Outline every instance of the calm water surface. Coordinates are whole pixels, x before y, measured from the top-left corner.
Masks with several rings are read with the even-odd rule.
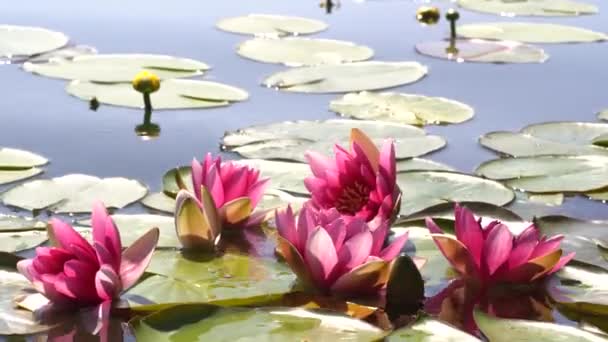
[[[89,111],[87,103],[71,97],[64,91],[65,81],[43,78],[22,71],[18,65],[1,65],[0,146],[12,146],[34,151],[52,159],[46,173],[48,177],[74,173],[135,178],[147,184],[153,192],[160,190],[160,177],[167,169],[190,162],[193,156],[201,157],[206,151],[219,152],[219,142],[224,132],[251,125],[284,120],[335,118],[328,110],[328,102],[336,95],[311,95],[282,93],[259,86],[263,77],[285,68],[278,65],[262,64],[240,58],[235,52],[236,45],[249,37],[222,32],[214,28],[214,23],[221,18],[252,13],[286,14],[323,19],[331,28],[313,37],[348,40],[367,45],[375,49],[377,61],[416,60],[429,66],[431,74],[420,82],[395,89],[399,91],[452,98],[476,107],[476,118],[464,124],[440,127],[429,127],[427,131],[447,137],[448,147],[427,157],[448,164],[462,171],[471,172],[478,164],[495,156],[478,145],[477,138],[484,133],[496,130],[517,130],[531,123],[562,120],[595,121],[595,112],[608,107],[607,77],[608,44],[544,45],[551,57],[547,63],[514,65],[458,64],[417,55],[414,51],[415,42],[444,38],[448,26],[422,27],[412,18],[421,1],[371,1],[360,3],[347,0],[332,15],[326,15],[315,0],[202,1],[188,0],[163,1],[123,0],[86,1],[55,0],[51,1],[21,0],[3,4],[0,22],[6,24],[41,26],[66,33],[74,43],[92,45],[102,53],[157,53],[198,59],[214,67],[204,78],[245,88],[252,95],[249,101],[218,109],[165,111],[154,113],[153,121],[161,125],[161,137],[152,141],[143,141],[134,134],[134,127],[142,121],[142,111],[101,105],[97,112]],[[569,199],[559,212],[590,218],[608,219],[606,204],[579,199]],[[608,14],[573,18],[523,19],[576,25],[604,32],[608,32]],[[512,19],[461,11],[461,23]],[[608,11],[608,5],[597,0],[586,0],[598,4]],[[138,205],[126,211],[143,210]],[[450,3],[438,2],[444,9]]]

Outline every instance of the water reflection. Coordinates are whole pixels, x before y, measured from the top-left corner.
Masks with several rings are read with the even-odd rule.
[[[143,123],[136,125],[134,130],[137,136],[141,137],[143,141],[144,140],[151,140],[159,137],[161,130],[160,125],[151,121],[152,115],[152,108],[147,106],[145,110],[143,119]]]
[[[472,334],[479,335],[479,331],[473,317],[473,312],[476,307],[484,312],[501,318],[520,319],[550,322],[554,322],[553,309],[548,296],[542,287],[497,287],[487,291],[482,291],[473,284],[467,283],[461,279],[455,279],[445,289],[433,297],[426,300],[425,309],[428,313],[459,328]]]
[[[339,9],[341,5],[340,0],[321,0],[320,4],[319,5],[320,8],[325,9],[326,14],[331,14],[334,9]]]

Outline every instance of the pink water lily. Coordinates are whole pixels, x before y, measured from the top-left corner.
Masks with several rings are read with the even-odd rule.
[[[267,216],[265,211],[253,212],[263,195],[269,179],[261,179],[259,170],[230,161],[222,162],[221,158],[212,159],[211,154],[207,154],[202,163],[194,159],[192,163],[192,176],[193,192],[187,191],[185,185],[180,185],[181,189],[176,198],[175,220],[176,230],[181,243],[185,248],[209,250],[214,248],[217,239],[224,228],[244,227],[257,225]]]
[[[279,235],[278,240],[278,251],[302,281],[322,292],[346,295],[369,294],[376,293],[386,285],[390,270],[391,262],[400,252],[407,240],[407,234],[400,235],[387,248],[382,248],[388,232],[388,222],[386,221],[374,229],[370,229],[366,222],[360,218],[346,219],[336,209],[318,210],[309,201],[301,210],[296,220],[290,207],[277,210],[275,217]]]
[[[334,208],[347,217],[358,217],[374,226],[394,217],[398,211],[400,202],[400,191],[396,181],[396,164],[394,143],[390,140],[385,142],[381,150],[362,132],[356,128],[351,130],[351,147],[350,152],[337,144],[334,148],[335,159],[331,160],[323,155],[315,152],[306,152],[306,158],[314,175],[305,179],[305,185],[312,195],[312,202],[316,207],[325,209]]]
[[[485,286],[501,283],[527,283],[535,281],[551,274],[561,269],[574,257],[574,252],[564,256],[559,246],[563,236],[559,235],[549,238],[542,236],[533,223],[516,237],[506,225],[498,221],[494,221],[482,227],[481,223],[482,219],[476,219],[472,212],[456,204],[455,209],[455,228],[456,238],[444,234],[431,218],[426,218],[426,224],[431,233],[436,244],[455,269],[464,277],[476,281]]]
[[[92,219],[93,244],[86,240],[68,224],[56,219],[50,220],[49,235],[56,243],[57,247],[37,247],[35,258],[20,261],[17,265],[18,270],[30,281],[35,289],[57,307],[77,308],[109,303],[118,298],[122,291],[134,285],[144,272],[149,263],[159,238],[159,228],[152,229],[123,251],[119,233],[113,221],[101,203],[96,203],[93,208]],[[98,310],[107,312],[110,306],[104,305]]]

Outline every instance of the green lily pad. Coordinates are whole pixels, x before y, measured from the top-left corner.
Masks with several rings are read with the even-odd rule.
[[[383,340],[385,332],[365,322],[345,316],[324,311],[317,311],[276,307],[262,308],[222,308],[210,306],[194,305],[172,307],[134,322],[134,333],[137,340],[148,341],[293,341],[345,341],[362,342]]]
[[[480,202],[458,202],[463,206],[470,210],[479,217],[483,217],[487,219],[499,220],[509,226],[518,224],[524,221],[520,216],[507,208],[488,203]],[[423,222],[426,217],[430,217],[441,220],[453,222],[455,218],[454,213],[454,203],[447,202],[433,206],[409,216],[400,219],[401,222],[408,221],[408,222],[417,221]]]
[[[122,208],[143,198],[147,192],[147,188],[137,181],[124,178],[107,178],[101,179],[93,176],[78,174],[71,174],[51,179],[29,181],[12,188],[3,194],[1,198],[4,204],[28,210],[48,209],[57,213],[90,213],[94,201],[100,200],[109,208]]]
[[[316,33],[324,30],[329,26],[321,21],[306,18],[286,16],[261,14],[249,14],[251,15],[222,19],[216,25],[219,29],[234,33],[261,36],[280,36],[309,34]]]
[[[439,136],[427,135],[424,130],[413,126],[386,122],[355,120],[327,120],[325,121],[290,121],[250,127],[227,133],[223,139],[224,147],[247,158],[274,159],[285,159],[305,162],[304,152],[310,150],[333,155],[333,145],[337,142],[347,147],[351,128],[359,128],[378,144],[391,137],[395,140],[397,159],[404,159],[423,155],[439,149],[445,146],[445,140]]]
[[[570,155],[593,154],[608,155],[608,149],[594,144],[598,138],[608,134],[608,124],[600,123],[574,122],[550,122],[531,125],[524,128],[519,133],[505,132],[492,132],[480,137],[480,143],[485,147],[500,153],[517,157],[522,157],[546,155]]]
[[[0,185],[6,184],[18,181],[27,179],[43,173],[43,169],[35,168],[36,167],[22,170],[0,170]]]
[[[175,209],[176,202],[174,198],[169,196],[162,192],[158,192],[154,193],[149,194],[141,200],[141,204],[150,209],[166,213],[170,213],[173,214]]]
[[[302,66],[326,64],[337,64],[347,62],[353,62],[367,60],[373,56],[373,50],[368,47],[354,44],[350,42],[325,39],[311,39],[307,38],[289,37],[291,38],[275,39],[257,38],[243,42],[238,47],[237,52],[240,56],[261,62],[270,63],[277,63],[284,64],[288,66]]]
[[[420,54],[437,58],[451,60],[457,62],[506,63],[544,63],[550,56],[542,49],[535,46],[509,41],[492,41],[477,39],[457,39],[453,45],[449,40],[425,42],[416,45],[416,49]]]
[[[397,182],[402,190],[402,194],[400,215],[407,216],[439,204],[449,202],[481,202],[488,203],[500,206],[510,203],[514,198],[514,194],[512,190],[497,182],[465,174],[453,172],[427,171],[414,171],[398,173],[397,178]]]
[[[248,93],[242,89],[215,82],[195,80],[170,79],[162,81],[160,89],[150,95],[152,105],[154,109],[170,109],[203,108],[226,106],[232,102],[245,101],[248,97]],[[139,108],[144,108],[143,95],[132,88],[131,84],[124,83],[106,84],[75,80],[68,84],[66,89],[69,94],[88,101],[95,97],[99,102],[112,105]]]
[[[470,342],[481,341],[473,336],[459,330],[452,326],[435,319],[429,318],[422,318],[414,324],[410,326],[398,329],[391,333],[386,340],[389,342],[400,342],[398,341],[409,342],[413,341],[420,342]]]
[[[503,181],[507,185],[515,189],[538,193],[556,193],[560,192],[575,193],[588,192],[608,187],[608,156],[591,155],[571,156],[557,156],[544,156],[520,158],[511,158],[492,160],[484,163],[477,168],[476,173],[487,178]]]
[[[19,57],[26,57],[42,53],[60,48],[67,44],[70,39],[62,33],[36,27],[17,26],[7,25],[0,25],[0,57],[10,58]]]
[[[608,108],[597,113],[598,119],[606,121],[608,121]]]
[[[14,300],[17,296],[25,294],[24,289],[30,288],[30,284],[25,277],[13,270],[5,269],[0,269],[0,335],[21,335],[41,333],[51,328],[50,327],[39,323],[32,312],[16,308]]]
[[[71,60],[59,59],[53,60],[48,63],[34,63],[26,62],[23,66],[24,70],[43,76],[63,79],[110,83],[131,82],[137,73],[143,70],[149,70],[162,79],[168,79],[200,75],[210,68],[207,64],[194,60],[161,55],[139,54],[101,54],[78,56]]]
[[[582,264],[570,264],[557,273],[548,286],[550,296],[553,300],[569,309],[576,311],[604,317],[608,316],[608,272],[603,268]]]
[[[528,193],[527,196],[528,201],[543,204],[549,206],[559,206],[563,204],[565,197],[563,193],[552,193],[542,194]]]
[[[46,223],[41,221],[33,220],[34,219],[19,216],[5,215],[0,215],[0,232],[17,232],[33,230],[46,230]]]
[[[48,237],[46,231],[41,231],[33,230],[31,231],[5,232],[0,232],[0,252],[15,253],[31,249],[40,245],[48,240]]]
[[[408,159],[398,160],[396,164],[396,168],[397,172],[412,171],[419,171],[423,170],[434,171],[454,171],[454,169],[448,165],[431,160],[427,159],[417,158],[410,158]]]
[[[336,93],[366,90],[374,90],[390,88],[416,82],[425,76],[428,72],[427,67],[417,62],[395,62],[366,61],[329,65],[321,65],[288,69],[271,75],[262,82],[264,86],[290,92],[317,93]]]
[[[598,8],[594,5],[582,2],[567,0],[519,0],[515,1],[511,0],[459,0],[458,4],[465,9],[504,16],[538,16],[553,17],[574,16],[598,13]]]
[[[606,34],[578,27],[545,23],[519,22],[496,22],[492,23],[469,24],[459,26],[458,31],[459,35],[466,38],[519,41],[519,42],[536,43],[578,43],[604,41],[608,39]]]
[[[365,120],[374,120],[416,125],[452,123],[461,123],[472,118],[474,114],[474,109],[467,105],[456,101],[438,97],[429,97],[421,95],[387,92],[383,93],[362,92],[346,94],[342,97],[331,102],[330,109],[340,115]]]
[[[271,259],[264,259],[251,256],[227,253],[221,256],[195,257],[190,258],[177,251],[160,251],[156,250],[147,271],[158,276],[148,278],[128,291],[125,298],[131,301],[137,301],[141,298],[157,303],[175,303],[190,302],[205,303],[213,301],[226,301],[265,295],[285,294],[291,291],[296,278],[287,265]]]
[[[47,159],[37,154],[27,151],[18,149],[2,147],[0,150],[0,170],[21,170],[44,165],[48,163]]]
[[[561,234],[565,237],[561,244],[562,248],[565,252],[576,252],[575,259],[583,262],[608,269],[608,261],[605,257],[605,253],[602,249],[608,248],[608,222],[596,221],[588,221],[562,216],[547,216],[538,218],[535,221],[538,228],[546,235],[552,235]]]
[[[181,245],[176,235],[175,228],[174,218],[169,216],[141,214],[116,214],[111,216],[120,232],[122,244],[125,246],[129,246],[151,229],[155,227],[159,228],[160,234],[157,248],[179,248]],[[91,226],[91,220],[85,220],[83,221],[78,221],[78,224]]]
[[[475,311],[474,316],[478,327],[490,341],[497,341],[508,340],[514,342],[532,341],[543,342],[565,341],[574,342],[596,342],[605,341],[607,339],[578,328],[550,323],[525,320],[496,318],[479,311]]]
[[[52,60],[60,59],[67,60],[71,60],[77,56],[88,55],[92,55],[97,54],[97,50],[93,47],[85,45],[76,45],[74,46],[67,46],[62,48],[37,55],[27,59],[27,62],[36,63],[46,63]]]

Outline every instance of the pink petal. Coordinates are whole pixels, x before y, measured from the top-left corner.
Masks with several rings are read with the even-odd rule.
[[[234,167],[232,163],[222,165],[220,172],[222,175],[222,182],[224,185],[224,200],[229,201],[236,198],[243,197],[247,196],[248,181],[248,177],[247,173],[248,171],[247,167],[241,165]],[[229,173],[224,170],[230,169],[234,171]],[[226,173],[226,176],[223,174]]]
[[[213,250],[215,246],[215,241],[221,232],[222,227],[217,210],[210,195],[202,185],[201,190],[202,203],[195,198],[188,191],[182,190],[178,193],[176,200],[176,210],[174,216],[177,236],[184,247],[190,249],[196,249]]]
[[[31,282],[35,279],[34,278],[30,270],[31,269],[33,260],[31,259],[26,259],[18,261],[16,266],[19,273],[21,274]]]
[[[103,301],[107,301],[117,297],[120,293],[122,288],[119,275],[116,273],[111,265],[102,265],[95,277],[95,286],[98,297]]]
[[[481,265],[481,258],[484,241],[483,233],[481,228],[471,211],[464,207],[462,207],[457,204],[455,206],[455,231],[457,239],[463,243],[467,248],[472,257],[474,262],[479,266]]]
[[[260,180],[253,185],[249,190],[247,196],[250,198],[251,202],[252,208],[255,208],[257,206],[259,202],[262,198],[265,192],[267,187],[270,183],[270,179],[269,178],[265,178],[265,179]]]
[[[217,167],[211,167],[208,172],[206,177],[204,186],[208,189],[217,207],[222,207],[225,201],[223,184],[222,184],[218,169]]]
[[[512,249],[513,237],[506,225],[500,224],[495,227],[490,233],[483,247],[483,253],[488,272],[491,277],[501,265],[508,260],[510,254]]]
[[[368,229],[356,235],[344,243],[343,248],[339,251],[338,256],[339,264],[347,270],[349,270],[361,264],[370,256],[373,240],[372,234]]]
[[[404,246],[407,242],[409,234],[409,232],[405,232],[405,233],[396,238],[391,244],[382,250],[379,257],[386,261],[392,261],[395,257],[399,255]]]
[[[314,176],[319,177],[324,177],[325,171],[336,168],[332,160],[317,152],[308,151],[305,153],[305,157],[311,169]]]
[[[196,198],[200,199],[201,197],[200,188],[203,182],[203,176],[204,172],[203,167],[199,161],[195,158],[192,160],[191,167],[191,176],[194,190],[196,197]]]
[[[92,333],[94,335],[100,335],[100,342],[110,342],[109,333],[110,325],[111,307],[112,301],[105,301],[98,305],[97,312],[97,323]]]
[[[387,139],[384,143],[380,152],[379,167],[380,171],[383,175],[385,177],[394,184],[396,180],[396,166],[395,147],[394,143],[392,139]]]
[[[134,285],[144,272],[150,261],[155,248],[158,242],[159,236],[159,228],[153,228],[141,237],[123,252],[122,257],[122,261],[120,267],[120,277],[124,291]]]
[[[62,272],[64,263],[71,259],[75,258],[74,254],[68,252],[64,250],[59,248],[45,247],[36,247],[36,257],[32,261],[32,266],[34,270],[38,273],[50,273],[54,274]]]
[[[316,228],[311,234],[306,244],[305,255],[305,259],[315,283],[322,287],[328,286],[330,281],[329,277],[338,261],[338,257],[332,242],[331,238],[325,230],[321,228]]]
[[[379,167],[380,157],[380,152],[373,141],[366,135],[362,131],[357,128],[352,128],[350,136],[351,146],[353,150],[360,149],[364,154],[366,158],[370,163],[373,169],[377,171]]]
[[[112,219],[108,214],[105,208],[101,202],[95,202],[93,209],[92,217],[93,229],[93,241],[104,246],[109,253],[110,257],[110,260],[106,260],[102,263],[109,263],[117,270],[120,264],[120,255],[122,250],[122,246],[119,233]]]
[[[532,253],[530,257],[531,259],[539,257],[550,253],[560,248],[561,241],[565,238],[561,235],[557,235],[545,241],[540,242],[536,247]]]
[[[538,241],[538,236],[536,230],[534,226],[531,226],[525,230],[515,239],[513,249],[509,258],[508,265],[508,269],[513,269],[522,265],[531,259],[531,255]]]
[[[426,225],[429,230],[431,234],[444,234],[443,230],[434,222],[432,218],[428,217],[424,219],[426,220],[425,221]]]
[[[298,236],[297,240],[298,244],[294,246],[300,251],[305,250],[307,242],[312,231],[312,229],[316,227],[316,223],[313,215],[313,211],[308,205],[304,205],[301,209],[298,215],[297,226],[297,230]]]
[[[386,239],[386,237],[388,234],[388,224],[383,224],[379,226],[372,230],[373,239],[374,241],[371,253],[373,255],[379,256]]]
[[[285,239],[290,243],[295,246],[297,246],[298,237],[297,234],[295,222],[295,218],[290,204],[284,209],[280,209],[276,210],[275,215],[275,219],[277,228],[279,235]]]
[[[62,248],[76,254],[74,250],[74,246],[78,246],[81,247],[80,251],[88,255],[89,258],[96,259],[95,252],[89,243],[69,225],[57,219],[53,218],[50,222],[51,226],[52,236]]]
[[[548,275],[552,274],[560,270],[574,258],[576,253],[572,252],[567,255],[562,257],[561,257],[559,261],[547,274]]]
[[[336,251],[340,251],[346,238],[346,226],[344,222],[340,217],[330,223],[324,225],[325,229],[331,237],[336,250]]]
[[[327,201],[327,197],[325,196],[325,192],[327,185],[326,181],[320,178],[309,177],[304,180],[304,184],[307,189],[311,194],[313,198],[315,198],[320,201],[323,206],[325,206],[325,201]]]

